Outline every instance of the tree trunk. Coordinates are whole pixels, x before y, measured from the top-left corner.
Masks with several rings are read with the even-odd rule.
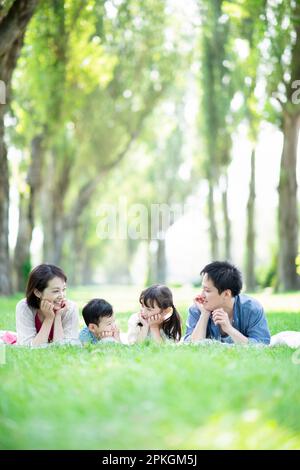
[[[165,284],[166,282],[167,268],[165,240],[164,238],[158,240],[158,248],[156,253],[157,273],[157,278],[156,282],[160,284]]]
[[[11,294],[10,268],[9,253],[8,234],[9,230],[8,225],[9,221],[8,217],[9,207],[9,185],[8,164],[6,147],[4,141],[4,106],[0,104],[0,294],[7,295]]]
[[[291,115],[285,112],[283,116],[283,127],[284,139],[280,170],[279,197],[279,242],[278,265],[278,287],[280,291],[298,290],[300,287],[300,278],[296,271],[296,257],[298,253],[298,216],[296,171],[297,163],[297,148],[299,132],[299,122],[300,118],[299,114]]]
[[[255,274],[255,225],[254,221],[255,217],[255,200],[256,196],[255,191],[255,150],[252,150],[251,157],[251,174],[250,179],[249,194],[247,206],[247,223],[246,246],[246,265],[245,269],[246,275],[246,285],[248,291],[254,291],[256,287]]]
[[[228,178],[227,173],[224,177],[225,185],[222,192],[222,203],[223,215],[225,231],[225,257],[229,262],[231,259],[231,224],[228,212]]]
[[[43,152],[42,148],[43,136],[38,134],[31,142],[31,161],[27,176],[27,182],[29,186],[29,195],[28,199],[23,195],[20,196],[19,216],[19,226],[16,246],[14,256],[14,265],[16,273],[16,277],[17,283],[16,287],[18,291],[24,291],[27,277],[31,267],[30,248],[33,230],[35,226],[35,208],[37,195],[41,185],[41,181],[43,157]]]
[[[53,264],[60,265],[62,261],[63,251],[63,245],[66,231],[65,198],[71,182],[70,179],[71,166],[70,161],[63,155],[59,155],[53,151],[50,152],[47,164],[47,175],[53,175],[52,179],[45,182],[44,187],[42,205],[43,203],[43,231],[44,237],[43,250],[45,262]],[[63,166],[58,168],[57,161],[63,161]]]
[[[7,157],[7,152],[4,140],[4,115],[9,98],[12,74],[15,68],[19,52],[23,44],[24,34],[28,23],[36,7],[38,0],[15,0],[12,4],[6,15],[0,9],[0,79],[4,82],[6,90],[6,95],[5,99],[6,105],[0,103],[0,294],[6,295],[11,293],[10,266],[9,254],[8,231],[9,195],[9,177]]]
[[[53,252],[53,256],[52,263],[59,266],[62,262],[63,247],[64,239],[64,230],[63,217],[64,217],[62,204],[61,206],[61,202],[58,197],[53,199],[52,223],[52,234]]]
[[[157,248],[159,247],[155,246],[155,245],[157,241],[155,240],[151,240],[151,238],[148,238],[148,256],[147,269],[146,282],[146,286],[149,286],[156,283],[157,275],[157,269],[156,256]]]
[[[216,221],[215,215],[214,192],[214,190],[212,178],[210,178],[208,182],[209,182],[209,190],[208,203],[209,221],[210,225],[209,232],[210,242],[211,254],[212,260],[217,260],[218,258],[218,237]]]
[[[19,224],[17,241],[15,249],[14,260],[14,266],[16,274],[16,289],[20,292],[24,292],[26,285],[26,280],[31,269],[30,254],[30,246],[32,235],[32,227],[29,221],[28,212],[28,202],[23,194],[20,195],[19,212]]]
[[[81,276],[79,281],[81,285],[90,285],[94,283],[93,276],[93,267],[92,269],[94,256],[94,251],[88,248],[85,252],[85,257],[84,257],[82,269],[80,273]]]

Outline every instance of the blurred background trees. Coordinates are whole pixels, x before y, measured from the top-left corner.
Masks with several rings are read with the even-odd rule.
[[[6,103],[0,106],[0,293],[7,294],[14,290],[24,290],[27,275],[33,265],[42,261],[58,264],[65,268],[73,285],[100,282],[115,283],[194,282],[204,263],[212,259],[228,259],[244,267],[246,286],[249,290],[270,286],[282,291],[299,289],[299,197],[296,184],[299,179],[300,69],[300,7],[297,1],[246,0],[238,1],[212,0],[166,1],[110,0],[64,0],[16,1],[1,0],[0,5],[0,78],[6,85]],[[258,183],[273,179],[275,186],[270,198],[260,195]],[[104,233],[109,223],[117,229],[114,233]]]

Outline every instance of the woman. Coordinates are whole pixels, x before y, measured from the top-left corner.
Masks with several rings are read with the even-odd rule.
[[[41,264],[32,270],[30,274],[26,290],[26,299],[21,300],[17,305],[16,312],[17,345],[21,345],[36,346],[47,343],[57,343],[63,341],[78,340],[78,310],[75,303],[66,300],[66,284],[67,278],[63,271],[57,266],[49,264]]]

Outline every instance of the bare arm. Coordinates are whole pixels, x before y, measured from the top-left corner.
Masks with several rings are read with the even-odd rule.
[[[191,342],[196,342],[202,340],[206,338],[207,327],[210,315],[210,312],[203,310],[201,313],[200,317],[194,330],[191,336]]]
[[[46,343],[48,343],[48,339],[51,328],[54,321],[55,314],[54,313],[53,308],[53,304],[47,300],[42,300],[41,303],[40,307],[40,311],[44,319],[40,330],[32,342],[32,346],[37,346]]]
[[[203,305],[203,301],[204,301],[203,297],[200,295],[194,299],[194,302],[196,306],[200,312],[200,317],[191,335],[191,342],[196,342],[201,340],[206,339],[207,329],[208,322],[211,314],[211,312],[205,309]]]
[[[235,344],[246,344],[249,342],[248,338],[236,329],[234,328],[230,322],[228,315],[223,309],[217,309],[212,313],[212,317],[215,324],[220,326],[224,332],[228,334],[231,337]]]
[[[158,325],[152,325],[154,326],[150,326],[151,337],[153,338],[156,343],[162,343],[163,341],[163,340],[160,333],[160,329]]]
[[[54,323],[54,328],[53,341],[54,343],[64,339],[64,332],[62,324],[62,316],[58,311],[55,316]]]
[[[243,334],[233,327],[231,326],[226,332],[232,339],[233,340],[235,344],[245,344],[249,343],[249,341],[247,337],[243,335]]]
[[[38,333],[32,341],[32,346],[37,346],[46,343],[48,343],[48,339],[50,332],[54,319],[55,318],[46,318],[43,322],[40,330]]]

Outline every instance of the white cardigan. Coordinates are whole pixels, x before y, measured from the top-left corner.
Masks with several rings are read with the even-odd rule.
[[[37,334],[35,323],[35,316],[37,312],[37,309],[33,309],[28,306],[26,299],[22,299],[16,306],[16,318],[17,344],[31,346],[33,340]],[[68,301],[68,309],[66,313],[62,318],[62,325],[64,333],[64,340],[67,341],[78,339],[78,307],[74,302]]]

